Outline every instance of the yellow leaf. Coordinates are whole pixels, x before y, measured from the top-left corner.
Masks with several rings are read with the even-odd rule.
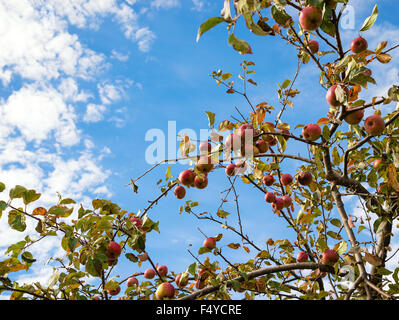
[[[244,250],[248,253],[250,252],[250,249],[248,247],[244,246],[242,246]]]
[[[39,208],[35,208],[32,213],[32,215],[41,215],[43,216],[47,214],[47,210],[46,209],[42,207],[37,207]]]
[[[384,54],[380,53],[382,54],[378,54],[376,57],[378,61],[384,64],[386,64],[390,62],[392,58],[392,56],[388,54]]]
[[[387,172],[388,181],[389,185],[391,185],[393,189],[397,192],[399,192],[399,183],[397,179],[397,174],[396,169],[393,163],[388,166],[388,174]]]

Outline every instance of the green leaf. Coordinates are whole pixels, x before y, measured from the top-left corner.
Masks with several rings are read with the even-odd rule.
[[[25,205],[26,205],[39,199],[41,195],[41,193],[36,193],[36,191],[34,190],[28,190],[24,193],[23,194],[23,200]]]
[[[226,20],[225,19],[221,17],[214,17],[210,18],[199,27],[196,40],[198,42],[200,38],[204,33],[217,25],[222,22]]]
[[[138,259],[134,254],[130,253],[126,253],[125,256],[127,259],[135,263],[139,260]]]
[[[371,28],[374,24],[375,23],[378,16],[378,7],[379,6],[375,5],[372,12],[371,16],[370,16],[365,20],[361,29],[359,30],[361,31],[365,31]]]
[[[26,227],[26,222],[25,224],[26,219],[25,215],[22,213],[16,210],[11,210],[9,213],[8,218],[8,222],[11,228],[18,231],[22,232],[25,231]]]
[[[62,202],[61,200],[59,204],[62,205],[72,204],[76,204],[76,203],[73,199],[67,198],[65,199],[62,200]]]
[[[23,194],[28,190],[25,187],[18,185],[11,189],[9,193],[10,199],[21,198],[23,197]]]
[[[209,127],[213,127],[215,120],[215,113],[209,112],[211,111],[206,111],[206,113],[208,117],[208,121]]]
[[[386,269],[382,267],[380,268],[378,268],[377,273],[380,275],[386,276],[392,274],[392,272],[391,271]]]
[[[171,166],[168,166],[165,176],[166,176],[166,180],[168,180],[172,177],[171,172]]]
[[[6,186],[5,185],[4,183],[0,182],[0,192],[3,192],[4,191]]]
[[[28,264],[31,264],[35,262],[37,260],[33,258],[33,255],[29,252],[25,251],[21,256],[22,260]]]
[[[252,54],[252,50],[248,43],[245,41],[238,38],[233,34],[231,34],[228,39],[228,43],[233,46],[233,48],[241,54]]]

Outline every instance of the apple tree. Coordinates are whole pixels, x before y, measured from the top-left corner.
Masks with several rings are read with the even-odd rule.
[[[219,70],[210,74],[218,86],[227,88],[225,93],[236,96],[247,104],[249,113],[235,108],[234,121],[226,120],[216,123],[216,113],[207,111],[210,136],[208,141],[192,141],[185,135],[180,143],[181,159],[190,160],[190,165],[179,173],[176,179],[172,177],[173,166],[168,166],[165,180],[160,185],[160,193],[146,208],[133,213],[106,199],[94,199],[89,209],[61,197],[50,209],[34,206],[41,193],[18,186],[11,188],[7,199],[0,202],[0,213],[12,229],[23,232],[26,228],[26,219],[35,220],[37,237],[25,237],[7,249],[7,258],[0,262],[0,292],[11,291],[11,299],[111,299],[114,295],[121,299],[231,299],[240,295],[247,299],[397,299],[399,292],[399,267],[387,264],[397,253],[392,248],[399,217],[399,142],[399,112],[391,106],[399,101],[399,87],[393,84],[383,97],[372,97],[369,102],[361,99],[370,85],[377,85],[372,73],[373,65],[391,63],[390,52],[399,47],[383,39],[375,50],[368,46],[366,31],[373,27],[378,15],[377,5],[365,21],[349,48],[344,47],[340,22],[350,0],[221,0],[222,13],[207,20],[199,27],[197,41],[206,32],[218,25],[227,25],[227,40],[234,50],[247,57],[254,53],[249,43],[235,34],[242,26],[250,32],[271,42],[282,41],[295,48],[298,67],[294,76],[278,85],[279,106],[272,106],[266,101],[252,101],[246,87],[258,85],[253,79],[255,64],[248,59],[243,60],[239,85],[232,80],[233,74]],[[178,212],[221,227],[221,233],[215,236],[204,234],[205,241],[196,253],[190,252],[193,262],[179,273],[157,263],[145,241],[155,232],[160,232],[162,226],[149,214],[159,201],[166,201],[172,194],[183,202]],[[243,227],[238,188],[239,183],[252,191],[251,196],[264,198],[265,209],[276,215],[285,226],[295,233],[295,238],[268,239],[263,245],[256,243]],[[309,116],[309,123],[286,123],[283,118],[287,108],[296,108],[295,100],[301,93],[296,88],[298,76],[305,64],[314,64],[319,72],[319,85],[326,91],[326,100],[316,102],[325,108],[325,116],[319,119]],[[47,286],[36,283],[24,284],[15,280],[15,273],[29,270],[36,261],[29,249],[30,245],[49,237],[58,237],[64,257],[48,257],[58,265]],[[208,176],[222,170],[226,176],[228,187],[220,204],[213,212],[200,212],[200,203],[190,198],[190,189],[197,188],[207,192]],[[161,165],[179,159],[166,159],[129,182],[133,191],[140,194],[140,180],[149,177]],[[141,267],[145,262],[152,266],[143,272],[121,275],[117,269],[122,260]],[[363,208],[361,215],[352,216],[346,205],[345,197],[356,197]],[[229,250],[243,250],[252,256],[246,263],[233,261],[229,256]],[[285,172],[286,164],[289,160],[301,163],[296,172]],[[229,201],[235,204],[236,220],[222,206]],[[237,242],[224,243],[225,232],[237,236]],[[299,155],[293,151],[297,146],[306,151]],[[5,191],[5,185],[0,183],[0,191]]]

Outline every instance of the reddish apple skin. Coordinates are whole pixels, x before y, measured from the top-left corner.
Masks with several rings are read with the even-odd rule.
[[[168,282],[162,282],[158,287],[155,294],[157,300],[161,300],[165,298],[173,298],[175,293],[175,289],[172,284],[171,284]]]
[[[180,182],[182,184],[188,187],[192,186],[194,182],[195,175],[193,171],[191,170],[183,170],[179,175],[178,179]]]
[[[197,280],[195,283],[195,288],[199,290],[203,289],[205,286],[205,282],[200,280]]]
[[[139,284],[139,283],[137,279],[138,278],[133,277],[130,277],[127,281],[126,285],[128,286],[126,287],[130,287],[134,285],[134,283],[137,287]]]
[[[233,163],[232,163],[228,165],[227,166],[225,170],[226,175],[229,176],[234,176],[236,172],[236,165]]]
[[[302,251],[303,252],[299,252],[296,259],[298,263],[299,262],[306,262],[308,260],[308,256],[307,253]]]
[[[275,202],[272,205],[273,209],[276,210],[280,211],[281,210],[284,208],[284,200],[281,198],[276,198]]]
[[[289,130],[283,129],[281,129],[277,132],[282,133],[287,135],[291,135],[290,134]],[[287,142],[289,139],[289,137],[287,136],[282,136]]]
[[[313,180],[313,177],[311,173],[309,172],[301,172],[298,176],[298,182],[302,185],[307,186],[311,184]]]
[[[351,113],[347,115],[344,119],[347,123],[352,125],[356,125],[360,123],[364,116],[365,112],[364,110],[358,110],[356,111]],[[347,111],[349,111],[354,108],[348,108]]]
[[[210,238],[205,239],[203,243],[203,247],[210,249],[214,249],[216,246],[216,240],[212,237],[208,237]]]
[[[136,217],[134,217],[129,220],[139,229],[142,227],[143,223],[143,222],[140,218]]]
[[[94,296],[92,300],[102,300],[100,297],[96,296]]]
[[[318,8],[313,6],[309,6],[301,10],[299,17],[299,23],[302,28],[306,31],[313,31],[318,29],[322,23],[322,11]]]
[[[175,282],[177,286],[181,288],[186,286],[188,283],[188,278],[186,278],[186,280],[182,282],[181,280],[182,276],[182,274],[178,274],[175,278]]]
[[[198,161],[196,165],[197,170],[200,172],[206,173],[210,172],[213,168],[214,166],[212,162],[212,158],[207,156],[201,156]]]
[[[158,272],[160,276],[166,276],[168,272],[168,268],[164,265],[160,265],[162,266],[158,266],[157,269]]]
[[[376,168],[380,166],[383,161],[381,160],[383,159],[376,159],[375,161],[374,159],[373,166],[375,168]]]
[[[207,154],[211,152],[212,146],[209,142],[205,141],[204,141],[199,145],[199,149],[202,154]]]
[[[208,183],[208,178],[205,176],[202,177],[196,176],[194,180],[194,186],[199,189],[203,189],[207,187]]]
[[[349,95],[349,90],[347,87],[338,85],[339,84],[334,84],[336,85],[331,86],[327,92],[326,97],[327,102],[330,106],[337,107],[341,105],[341,103],[337,100],[335,92],[338,86],[339,86],[345,91],[347,98]]]
[[[321,136],[321,129],[317,124],[311,123],[310,123],[303,128],[302,133],[303,137],[307,140],[311,141],[315,141],[319,139]]]
[[[328,265],[333,265],[339,260],[339,256],[338,255],[334,250],[328,249],[324,251],[322,255],[322,263]]]
[[[357,54],[362,52],[368,49],[368,45],[367,41],[363,38],[362,37],[358,37],[353,40],[351,44],[351,48],[352,52]]]
[[[109,290],[107,291],[109,295],[114,296],[119,294],[121,290],[120,286],[117,287],[117,288],[113,290]]]
[[[228,149],[233,150],[239,150],[241,147],[241,138],[240,136],[233,133],[231,134],[229,134],[225,139],[225,145]]]
[[[265,196],[265,201],[269,203],[274,203],[276,201],[276,197],[274,193],[270,192],[267,192]]]
[[[365,123],[364,127],[367,133],[372,136],[376,136],[380,135],[384,132],[385,128],[385,123],[381,116],[377,115],[373,115],[368,117],[365,121]]]
[[[144,278],[149,279],[153,279],[155,277],[156,273],[153,269],[147,269],[144,273]]]
[[[262,140],[258,140],[256,143],[256,147],[257,147],[260,153],[266,153],[268,151],[269,147],[268,143],[266,141]]]
[[[292,198],[288,195],[284,195],[282,198],[284,203],[284,207],[287,208],[291,206],[292,204]]]
[[[253,126],[248,124],[244,124],[240,126],[237,132],[237,135],[241,137],[241,139],[245,140],[247,136],[248,138],[248,143],[253,141],[254,133],[255,133],[254,130]]]
[[[186,191],[184,187],[180,186],[176,186],[174,190],[174,193],[177,199],[183,199],[185,197],[186,193]]]
[[[120,245],[116,242],[115,241],[111,241],[108,246],[107,251],[107,255],[109,259],[113,260],[117,259],[120,255],[122,251],[122,249]]]
[[[317,41],[313,40],[309,40],[308,43],[308,48],[312,54],[316,54],[319,50],[319,43]]]
[[[275,181],[274,177],[271,175],[265,175],[263,178],[263,182],[266,186],[270,186],[273,185],[273,184]]]
[[[276,138],[274,137],[273,136],[271,140],[267,142],[270,148],[271,147],[277,145],[277,141],[278,142]]]
[[[285,186],[291,184],[293,181],[293,177],[289,174],[283,174],[280,179],[281,183]]]

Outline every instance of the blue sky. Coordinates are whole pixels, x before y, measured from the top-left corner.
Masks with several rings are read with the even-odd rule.
[[[148,129],[157,128],[167,132],[168,121],[176,121],[178,131],[187,127],[197,132],[207,128],[208,121],[205,111],[215,112],[217,122],[237,116],[234,106],[247,113],[249,108],[241,97],[227,94],[208,75],[219,68],[237,77],[243,59],[255,61],[258,87],[250,88],[249,94],[255,103],[266,101],[278,109],[277,84],[293,76],[296,70],[295,50],[276,38],[256,37],[244,29],[242,23],[236,34],[251,43],[254,55],[241,56],[228,45],[226,25],[220,25],[195,42],[198,26],[210,17],[219,15],[224,1],[194,0],[68,0],[28,1],[0,0],[0,96],[0,179],[9,187],[19,184],[43,192],[41,204],[48,206],[57,200],[57,190],[65,197],[71,197],[87,206],[92,198],[109,198],[125,209],[136,213],[160,193],[156,183],[163,176],[168,166],[162,166],[139,182],[140,193],[136,196],[126,184],[150,167],[143,155],[149,144],[144,138]],[[201,245],[203,237],[197,229],[198,224],[194,217],[177,214],[182,203],[170,195],[151,212],[151,219],[160,221],[161,235],[151,235],[148,244],[150,254],[156,262],[168,265],[174,272],[183,272],[192,260],[186,250],[190,243],[194,253]],[[261,194],[241,183],[239,188],[245,231],[261,246],[269,238],[283,238],[292,235],[266,205]],[[286,111],[283,121],[296,125],[314,122],[326,115],[328,107],[324,99],[324,91],[317,85],[317,70],[310,64],[303,68],[296,86],[302,93],[295,101],[295,108]],[[399,29],[395,0],[378,1],[380,15],[374,28],[364,34],[373,49],[383,39],[395,46]],[[202,211],[215,211],[219,204],[220,192],[229,185],[222,171],[211,174],[208,188],[204,190],[189,190],[187,198],[200,202]],[[389,86],[398,81],[398,54],[393,52],[394,62],[388,66],[376,65],[373,73],[379,85],[370,89],[365,98],[384,94]],[[363,21],[371,12],[376,1],[354,0],[355,28],[343,30],[343,38],[346,49],[357,34]],[[0,221],[0,248],[2,252],[21,237],[20,233],[7,230],[5,215]],[[200,229],[211,236],[224,232],[223,244],[240,241],[214,224],[200,223]],[[49,240],[46,244],[32,249],[42,264],[48,251],[58,255],[55,240]],[[39,265],[28,278],[47,282],[50,266]],[[250,258],[243,250],[230,252],[232,258],[244,261]],[[298,163],[287,162],[285,171],[295,174]],[[175,178],[187,166],[176,165],[171,170]],[[121,269],[125,273],[141,271],[124,264]],[[295,152],[302,151],[294,144],[289,147]],[[26,280],[29,275],[22,275],[20,280]],[[224,208],[233,210],[233,203]],[[356,211],[356,201],[350,204]]]

